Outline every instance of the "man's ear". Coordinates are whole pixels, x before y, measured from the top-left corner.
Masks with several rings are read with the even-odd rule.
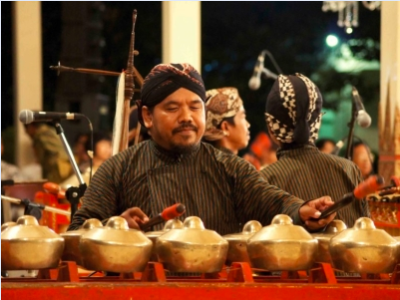
[[[152,128],[153,124],[153,116],[152,112],[147,106],[143,106],[142,109],[142,116],[145,127],[148,129]]]
[[[223,132],[225,136],[229,136],[230,133],[229,130],[230,127],[228,121],[223,121],[220,125],[220,127]]]
[[[226,120],[224,121],[220,124],[221,130],[226,131],[228,131],[229,127],[229,125],[227,121]]]

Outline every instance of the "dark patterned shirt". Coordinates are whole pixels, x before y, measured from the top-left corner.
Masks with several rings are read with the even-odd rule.
[[[295,196],[305,200],[314,199],[327,195],[331,196],[333,201],[340,200],[344,195],[353,191],[356,186],[362,182],[362,177],[361,173],[354,163],[346,159],[333,155],[320,152],[315,146],[308,145],[301,148],[277,151],[278,161],[262,170],[261,174],[267,181]],[[345,222],[348,227],[352,227],[357,219],[364,216],[370,217],[367,200],[360,201],[358,200],[338,212],[336,218]]]
[[[201,218],[206,228],[215,230],[221,234],[226,234],[239,231],[239,223],[243,224],[249,220],[258,220],[264,225],[269,225],[274,216],[281,213],[291,216],[295,223],[300,222],[298,212],[299,208],[304,202],[269,184],[260,175],[250,164],[235,155],[223,152],[206,143],[201,143],[193,153],[184,155],[173,154],[160,148],[152,141],[145,141],[114,156],[103,164],[95,174],[83,198],[83,205],[75,214],[69,230],[77,229],[87,218],[95,218],[104,220],[112,216],[119,215],[131,207],[139,207],[151,218],[162,212],[164,208],[179,202],[186,206],[186,213],[181,217],[196,216]],[[161,228],[159,224],[156,229]]]

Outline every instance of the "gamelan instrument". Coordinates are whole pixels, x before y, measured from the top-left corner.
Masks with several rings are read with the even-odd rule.
[[[80,237],[80,242],[79,247],[83,265],[86,269],[113,272],[125,273],[143,271],[150,258],[152,247],[152,242],[141,231],[134,229],[130,229],[126,220],[118,215],[110,218],[104,227],[95,227],[89,230]]]
[[[313,238],[317,239],[318,243],[318,247],[317,254],[315,260],[317,262],[332,263],[329,247],[330,242],[331,238],[343,230],[347,229],[346,225],[343,221],[339,220],[332,220],[326,227],[324,231],[320,233],[313,233],[311,234]]]
[[[6,201],[19,205],[25,205],[26,208],[32,208],[30,212],[33,215],[38,219],[40,219],[41,215],[41,210],[50,212],[67,216],[70,216],[71,213],[68,211],[53,207],[44,205],[39,203],[34,203],[27,199],[20,199],[1,195],[1,199],[2,201]]]
[[[400,178],[395,176],[392,176],[390,181],[390,185],[386,186],[379,190],[379,196],[382,196],[394,194],[400,194]]]
[[[273,219],[271,225],[264,227],[256,233],[248,240],[247,245],[249,257],[254,268],[262,269],[272,271],[289,271],[306,270],[310,268],[314,262],[318,247],[318,243],[302,226],[293,225],[292,219],[288,215],[278,214]]]
[[[204,225],[201,219],[194,216],[185,218],[182,228],[171,229],[157,238],[155,250],[159,262],[163,264],[166,269],[172,272],[187,272],[210,273],[221,271],[226,259],[228,248],[228,242],[215,231],[205,229]]]
[[[176,218],[184,214],[186,209],[184,205],[180,203],[177,203],[173,205],[164,209],[163,212],[162,212],[155,217],[151,219],[146,223],[140,225],[141,230],[145,231],[146,230],[151,227],[162,223],[169,220]]]
[[[11,224],[1,232],[1,266],[2,270],[34,270],[39,269],[54,268],[58,266],[64,247],[64,239],[46,226],[40,226],[35,217],[26,215],[18,218],[16,224]]]
[[[7,228],[18,224],[15,222],[9,221],[11,222],[6,222],[1,225],[1,232],[2,232],[7,229]]]
[[[119,76],[119,83],[123,85],[119,89],[118,87],[117,96],[116,113],[114,121],[113,136],[113,150],[113,155],[124,150],[128,147],[129,137],[129,114],[131,109],[130,104],[133,98],[134,92],[140,92],[140,89],[135,89],[135,81],[138,86],[141,87],[143,83],[143,78],[134,66],[134,56],[140,53],[134,49],[135,39],[135,27],[137,16],[137,11],[134,9],[132,16],[132,27],[129,52],[126,70],[121,73],[117,72],[83,68],[77,68],[62,66],[59,61],[58,66],[50,66],[50,69],[56,70],[59,75],[62,72],[75,72],[89,74],[108,76]],[[140,132],[140,123],[137,124],[136,133]],[[121,98],[123,103],[117,99]],[[134,140],[137,144],[138,139]]]
[[[381,176],[371,176],[363,182],[356,187],[353,192],[345,195],[342,199],[338,201],[327,209],[323,211],[318,219],[322,219],[327,217],[331,214],[336,212],[341,209],[349,205],[356,199],[360,200],[381,188],[384,183],[384,178]]]
[[[193,216],[186,218],[183,223],[177,219],[167,221],[162,231],[144,233],[140,230],[130,229],[125,219],[118,216],[110,218],[105,226],[98,219],[87,219],[80,229],[58,235],[45,226],[39,226],[37,220],[32,216],[21,216],[17,222],[3,223],[1,236],[2,256],[2,270],[32,270],[58,268],[61,259],[65,261],[73,261],[78,265],[89,270],[123,273],[142,272],[149,261],[158,262],[171,272],[196,273],[214,273],[223,270],[224,265],[230,266],[236,263],[247,263],[251,268],[269,271],[293,271],[310,270],[315,263],[328,263],[338,270],[348,272],[377,274],[394,272],[394,268],[400,261],[400,238],[394,238],[382,230],[376,229],[371,219],[363,217],[358,219],[353,228],[347,229],[342,221],[334,220],[327,227],[324,232],[310,235],[303,227],[294,225],[288,215],[276,215],[269,226],[262,227],[257,221],[249,221],[243,228],[242,233],[227,235],[222,237],[214,231],[205,229],[204,225],[200,218]]]
[[[150,259],[150,261],[158,261],[157,256],[155,250],[155,246],[157,238],[168,231],[172,229],[182,229],[183,227],[183,222],[178,219],[169,219],[165,224],[162,230],[158,231],[150,231],[145,233],[145,234],[153,243],[152,253]]]
[[[400,245],[397,240],[381,229],[376,229],[372,220],[363,216],[357,220],[352,228],[344,230],[331,238],[329,247],[332,260],[334,267],[345,272],[374,273],[389,273],[393,272],[395,265],[399,262],[400,256]]]
[[[64,238],[65,244],[64,251],[63,249],[62,259],[66,261],[75,261],[79,266],[83,266],[83,261],[79,247],[80,243],[81,236],[86,233],[91,229],[98,228],[103,226],[100,220],[93,218],[86,220],[80,229],[72,231],[68,231],[59,235]]]
[[[234,262],[246,262],[251,264],[247,249],[248,240],[256,233],[261,230],[262,226],[260,222],[253,220],[248,222],[243,226],[243,230],[240,233],[224,235],[223,238],[229,242],[229,247],[226,262],[227,265],[231,265]]]

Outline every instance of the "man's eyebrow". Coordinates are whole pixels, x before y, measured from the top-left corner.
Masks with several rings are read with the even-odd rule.
[[[191,104],[200,104],[204,101],[202,101],[198,99],[193,99],[191,102]]]
[[[175,99],[171,99],[166,101],[162,104],[166,106],[169,105],[178,105],[178,106],[182,104],[182,101],[174,100]],[[190,104],[200,104],[204,101],[198,99],[194,99],[190,101]]]
[[[181,103],[179,101],[173,100],[169,100],[165,102],[164,101],[164,105],[178,105]]]

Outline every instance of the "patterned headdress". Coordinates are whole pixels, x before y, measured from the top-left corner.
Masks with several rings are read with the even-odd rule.
[[[186,63],[182,64],[160,64],[154,67],[146,77],[145,77],[141,91],[141,100],[137,101],[139,120],[143,126],[142,111],[142,106],[153,107],[160,103],[167,97],[180,88],[185,88],[197,94],[205,102],[205,89],[203,80],[201,76],[194,67]]]
[[[282,143],[288,143],[305,144],[309,142],[314,143],[318,136],[322,116],[321,112],[323,99],[317,86],[308,78],[302,74],[296,73],[297,74],[287,76],[279,75],[273,86],[271,91],[268,96],[266,106],[266,118],[267,124],[274,136]]]
[[[228,118],[233,117],[238,113],[240,109],[243,105],[242,99],[240,97],[237,89],[232,87],[226,87],[224,88],[214,89],[206,91],[206,130],[204,135],[204,139],[210,141],[214,141],[222,139],[224,136],[223,130],[219,129],[218,127],[224,119]]]

